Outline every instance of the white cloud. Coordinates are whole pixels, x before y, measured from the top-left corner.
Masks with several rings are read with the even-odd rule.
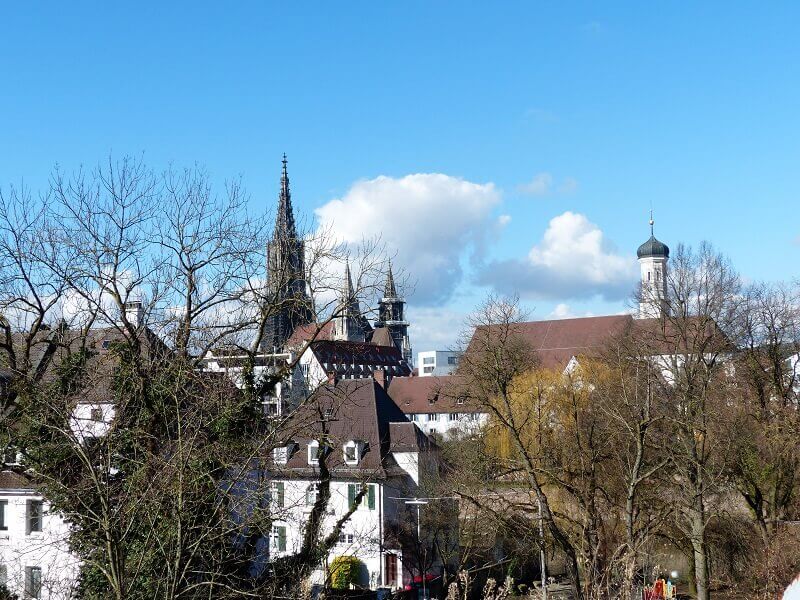
[[[413,174],[398,178],[383,176],[354,183],[342,198],[333,199],[315,211],[321,227],[330,229],[334,236],[348,244],[358,243],[365,237],[380,235],[390,251],[396,253],[396,263],[407,271],[415,282],[414,301],[422,305],[447,300],[462,277],[461,257],[467,248],[476,257],[480,257],[487,242],[507,220],[492,218],[491,212],[500,201],[500,193],[492,183],[478,184],[444,174]]]
[[[578,181],[571,177],[565,177],[562,181],[559,187],[559,193],[564,194],[570,194],[576,192],[578,188]]]
[[[583,214],[567,211],[551,219],[540,242],[534,245],[526,258],[490,262],[483,270],[479,278],[480,283],[491,285],[504,293],[518,292],[524,296],[552,298],[581,298],[600,296],[610,300],[618,300],[630,294],[634,288],[637,272],[635,258],[630,255],[619,254],[606,239],[601,229]]]
[[[505,214],[498,216],[497,222],[498,226],[503,227],[505,227],[512,219],[513,218],[509,215]]]
[[[548,194],[551,190],[553,182],[553,177],[548,173],[542,172],[537,174],[528,182],[517,186],[519,192],[527,195],[540,196]]]
[[[558,303],[547,317],[550,319],[566,319],[593,316],[593,313],[588,311],[579,314],[575,313],[569,305],[565,303]]]
[[[533,176],[531,180],[525,183],[518,185],[516,189],[521,194],[533,196],[543,196],[556,193],[564,195],[574,193],[578,188],[578,181],[572,177],[565,177],[556,185],[555,180],[551,174],[546,172],[540,172]]]
[[[457,349],[466,326],[466,313],[444,307],[421,307],[412,305],[408,309],[408,318],[411,324],[409,331],[415,357],[419,351]]]

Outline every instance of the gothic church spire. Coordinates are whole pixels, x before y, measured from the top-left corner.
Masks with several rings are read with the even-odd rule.
[[[385,283],[384,294],[384,298],[397,298],[397,293],[393,276],[391,261],[389,261],[387,278]]]
[[[275,232],[275,236],[284,236],[289,239],[295,239],[297,235],[291,200],[286,154],[284,152],[282,162],[282,171],[280,183],[280,187],[278,207],[276,217]]]

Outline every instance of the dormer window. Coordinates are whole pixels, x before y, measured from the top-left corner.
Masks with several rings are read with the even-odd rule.
[[[275,463],[281,465],[285,465],[288,461],[288,451],[286,447],[278,447],[273,449],[273,459]]]
[[[319,442],[316,440],[312,440],[308,446],[308,464],[316,466],[318,465],[321,457],[324,450],[324,446],[320,446]]]
[[[344,459],[346,464],[351,465],[357,465],[360,459],[360,445],[355,441],[350,440],[344,447]]]
[[[285,445],[277,447],[273,449],[273,460],[276,465],[286,465],[288,461],[291,457],[295,449],[296,445],[294,441],[288,441]]]

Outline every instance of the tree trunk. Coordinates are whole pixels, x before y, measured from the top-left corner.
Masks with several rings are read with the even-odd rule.
[[[696,588],[696,594],[697,600],[710,600],[709,579],[709,570],[707,548],[705,537],[705,517],[702,496],[696,502],[689,516],[691,532],[690,541],[692,546],[694,577]]]

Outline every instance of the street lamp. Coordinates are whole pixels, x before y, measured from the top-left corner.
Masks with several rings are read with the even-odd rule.
[[[421,521],[420,517],[421,513],[421,506],[428,504],[428,501],[417,498],[403,501],[407,505],[411,505],[416,506],[417,512],[417,544],[420,551],[422,550],[421,541]],[[421,562],[421,577],[422,583],[423,599],[426,599],[426,572],[424,557]]]

